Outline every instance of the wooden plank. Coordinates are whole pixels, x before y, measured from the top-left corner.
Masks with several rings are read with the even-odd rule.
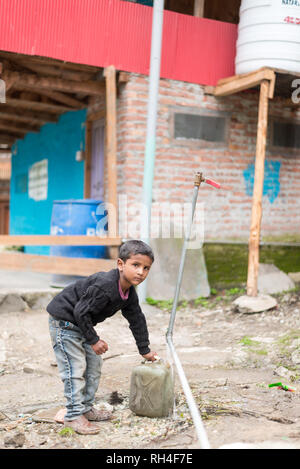
[[[205,0],[194,0],[194,15],[195,17],[199,17],[203,18],[204,16]]]
[[[14,143],[16,139],[16,137],[5,135],[0,134],[0,144],[6,144],[10,145]]]
[[[119,72],[118,81],[120,83],[127,83],[130,79],[131,74],[128,72],[121,71]]]
[[[15,108],[10,108],[4,105],[0,105],[0,117],[7,120],[12,120],[18,122],[31,123],[29,124],[40,126],[46,123],[51,122],[57,123],[57,117],[52,114],[43,113],[39,111],[38,114],[29,110],[23,110],[22,114],[16,114]]]
[[[86,93],[89,95],[98,95],[104,92],[105,86],[103,82],[95,81],[86,81],[76,82],[59,78],[53,77],[44,77],[31,74],[16,72],[6,71],[2,74],[2,78],[10,83],[12,81],[16,85],[20,85],[29,86],[42,89],[60,91],[68,93]]]
[[[3,180],[9,180],[11,177],[11,162],[10,158],[6,159],[2,159],[1,157],[0,162],[0,181]]]
[[[22,271],[27,271],[56,274],[69,275],[89,276],[98,271],[108,271],[116,267],[116,261],[109,259],[74,258],[50,256],[35,255],[20,253],[10,253],[2,252],[0,255],[0,262],[1,268],[5,270]]]
[[[117,112],[116,108],[117,100],[116,71],[114,66],[110,66],[105,69],[106,89],[106,155],[107,181],[108,223],[108,230],[109,236],[114,237],[117,235],[118,229],[118,213],[117,190]]]
[[[2,119],[6,121],[13,121],[12,126],[20,122],[23,124],[27,124],[25,125],[20,127],[16,127],[16,129],[18,128],[20,132],[24,131],[25,133],[28,132],[38,132],[41,125],[42,125],[41,121],[39,124],[32,124],[32,122],[21,116],[10,114],[6,114],[5,112],[1,112],[1,109],[0,111],[0,117],[1,121]],[[4,124],[7,126],[10,124]],[[20,117],[20,119],[17,118]]]
[[[44,96],[46,96],[53,100],[71,107],[77,109],[82,109],[86,107],[86,105],[82,102],[72,97],[60,92],[56,91],[43,89],[25,85],[19,84],[15,85],[13,85],[12,88],[18,90],[28,90],[33,91],[38,94]]]
[[[41,64],[37,64],[27,61],[28,60],[13,59],[13,61],[19,64],[23,67],[40,75],[58,77],[66,80],[83,81],[89,81],[93,75],[97,73],[97,70],[92,73],[90,72],[76,71],[72,71],[64,69],[56,65],[55,66],[51,65],[47,65],[47,63]]]
[[[39,102],[38,101],[34,101],[22,99],[16,99],[8,97],[6,99],[6,105],[19,109],[26,109],[38,111],[44,111],[53,114],[60,114],[74,110],[73,108],[65,106]]]
[[[91,191],[91,159],[92,137],[92,122],[87,120],[86,125],[86,147],[85,151],[84,170],[84,198],[88,199],[89,197],[90,199]]]
[[[33,245],[44,246],[61,245],[78,246],[83,245],[115,246],[119,246],[121,243],[121,239],[116,237],[100,237],[96,236],[74,235],[55,236],[53,235],[8,235],[4,236],[0,236],[0,245],[11,245],[20,246]]]
[[[104,109],[101,110],[93,113],[88,116],[88,121],[92,121],[92,122],[97,120],[104,119],[106,116],[106,110]]]
[[[269,94],[270,83],[267,79],[261,83],[260,90],[259,109],[257,135],[254,184],[252,204],[252,211],[250,232],[249,245],[248,271],[247,284],[247,296],[257,296],[257,284],[259,264],[259,247],[261,226],[262,210],[262,200],[264,177],[264,171],[266,148],[268,121],[268,116]]]
[[[28,55],[11,52],[0,51],[0,58],[4,58],[15,61],[17,60],[26,61],[26,63],[32,63],[44,65],[52,65],[64,69],[77,71],[81,71],[89,73],[96,73],[101,70],[101,67],[87,65],[83,64],[79,64],[71,62],[67,62],[56,59],[52,59],[47,57],[37,56]]]
[[[0,131],[4,131],[2,130],[12,133],[14,133],[23,135],[29,132],[38,132],[38,129],[34,127],[26,127],[28,128],[15,126],[12,124],[4,124],[4,123],[0,121]],[[2,116],[0,113],[0,118],[2,118]]]
[[[231,77],[227,79],[219,81],[215,88],[214,95],[219,97],[222,96],[227,96],[247,89],[252,88],[260,84],[264,80],[269,80],[274,82],[275,78],[275,72],[270,69],[262,69],[255,72],[243,75],[239,75]],[[270,87],[269,92],[270,94]]]

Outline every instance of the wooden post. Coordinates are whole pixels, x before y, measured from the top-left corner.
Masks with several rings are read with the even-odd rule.
[[[258,118],[257,143],[256,150],[255,171],[253,197],[252,204],[252,214],[250,231],[249,248],[248,268],[247,291],[247,296],[257,296],[257,284],[259,264],[259,247],[262,212],[262,200],[264,177],[264,170],[266,147],[266,143],[268,120],[268,108],[270,92],[270,82],[267,80],[262,80],[260,87],[259,109]]]
[[[118,212],[117,189],[117,114],[116,105],[117,99],[116,76],[116,71],[114,66],[110,66],[105,69],[106,87],[106,157],[107,179],[107,191],[108,213],[108,230],[109,236],[117,237],[118,227]],[[116,248],[110,248],[110,253],[111,257],[116,258],[118,252]]]
[[[197,17],[204,17],[204,14],[205,0],[194,0],[194,16]]]

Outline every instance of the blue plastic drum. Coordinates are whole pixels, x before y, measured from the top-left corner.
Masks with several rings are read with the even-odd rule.
[[[102,201],[90,199],[85,199],[79,200],[72,199],[68,200],[63,200],[53,201],[51,224],[51,235],[87,235],[93,236],[97,235],[101,236],[107,229],[107,216],[106,212],[103,208]],[[104,246],[51,246],[50,251],[50,255],[57,256],[83,258],[107,258],[107,248]]]

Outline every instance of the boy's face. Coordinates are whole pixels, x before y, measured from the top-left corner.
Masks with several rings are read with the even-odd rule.
[[[120,273],[120,277],[126,282],[130,285],[136,286],[143,282],[146,278],[150,270],[152,264],[152,260],[146,255],[137,254],[133,255],[125,262],[118,258],[118,268]]]

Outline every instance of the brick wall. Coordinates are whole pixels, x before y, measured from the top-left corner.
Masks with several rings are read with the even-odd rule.
[[[248,240],[250,223],[257,126],[258,96],[257,92],[246,92],[224,98],[217,98],[204,94],[204,88],[199,85],[169,80],[161,80],[160,86],[156,149],[155,175],[153,189],[153,203],[158,204],[165,202],[184,204],[191,201],[195,171],[202,171],[205,176],[211,177],[227,187],[218,191],[205,184],[201,186],[198,201],[203,203],[205,224],[205,239],[215,240],[233,239]],[[129,219],[133,222],[139,218],[139,212],[134,213],[134,203],[141,201],[142,193],[144,153],[146,136],[148,85],[148,77],[139,75],[131,74],[127,83],[120,85],[118,100],[118,172],[119,194],[126,194],[129,211]],[[300,155],[284,154],[272,150],[268,144],[265,173],[263,204],[262,235],[263,239],[269,237],[285,240],[299,238],[300,228],[300,185],[299,181],[300,163]],[[173,133],[173,113],[180,110],[188,112],[222,112],[228,114],[227,140],[225,144],[202,144],[198,141],[175,140]],[[270,102],[270,115],[288,119],[297,117],[296,111],[282,105],[279,99]],[[157,224],[158,220],[154,215],[153,222]]]

